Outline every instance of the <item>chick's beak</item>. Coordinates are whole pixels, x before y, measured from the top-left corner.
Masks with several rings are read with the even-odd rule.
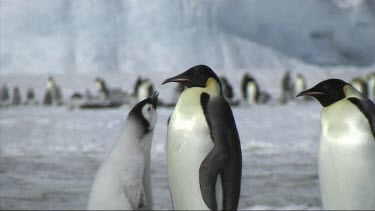
[[[151,99],[152,103],[154,108],[157,108],[158,100],[158,98],[159,92],[156,91],[152,94]]]

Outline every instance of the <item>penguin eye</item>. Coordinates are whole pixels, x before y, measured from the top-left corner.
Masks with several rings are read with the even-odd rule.
[[[148,111],[151,111],[151,107],[148,107]]]

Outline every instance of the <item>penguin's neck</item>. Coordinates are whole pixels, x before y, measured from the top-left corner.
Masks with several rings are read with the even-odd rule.
[[[207,80],[206,87],[192,87],[187,89],[182,92],[180,97],[175,108],[175,111],[181,114],[184,114],[189,115],[194,114],[197,110],[197,106],[201,106],[200,98],[202,93],[206,93],[210,95],[212,97],[221,96],[221,90],[220,86],[217,82],[217,81],[211,78]]]
[[[183,103],[185,104],[186,102],[188,106],[189,102],[190,101],[194,101],[198,98],[199,100],[202,93],[206,93],[214,97],[223,95],[221,93],[221,88],[219,84],[215,79],[211,78],[209,78],[206,83],[206,86],[204,87],[192,87],[187,89],[182,92],[182,95],[179,100],[188,101]]]
[[[146,134],[144,134],[142,126],[133,122],[133,121],[128,119],[125,125],[124,131],[114,146],[111,152],[111,156],[122,158],[124,153],[130,154],[134,153],[138,153],[140,152],[145,155],[149,155],[151,150],[153,132],[152,130],[150,131]]]
[[[354,87],[350,85],[346,85],[345,87],[344,85],[343,91],[344,89],[345,98],[355,97],[356,98],[362,99],[364,97],[362,93],[358,90],[354,88]]]

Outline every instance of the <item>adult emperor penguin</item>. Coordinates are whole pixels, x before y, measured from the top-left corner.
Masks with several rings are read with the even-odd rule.
[[[152,210],[152,202],[150,168],[150,155],[153,133],[154,128],[157,120],[157,114],[156,110],[158,98],[158,93],[155,92],[150,98],[145,99],[134,106],[128,115],[124,131],[101,166],[97,174],[93,184],[88,204],[88,209],[134,210],[139,209]]]
[[[324,209],[375,209],[375,141],[374,137],[375,127],[375,107],[374,103],[362,94],[351,85],[339,79],[329,79],[319,83],[312,88],[298,94],[297,96],[311,96],[317,99],[323,107],[321,114],[321,133],[319,151],[319,175],[321,194]]]
[[[294,93],[299,93],[303,91],[307,88],[306,85],[306,80],[304,76],[300,73],[299,72],[296,76],[294,83]],[[299,99],[301,100],[305,100],[310,98],[303,97],[301,98]]]
[[[105,100],[109,98],[109,90],[107,86],[105,81],[102,78],[98,77],[95,79],[95,83],[98,90],[98,96],[100,100]]]
[[[20,90],[19,92],[19,87],[17,86],[15,86],[13,90],[12,97],[12,105],[20,105],[22,100],[21,97]]]
[[[241,84],[241,93],[243,98],[249,105],[253,105],[257,104],[259,99],[260,93],[259,86],[255,79],[247,73],[245,73],[242,79]]]
[[[359,77],[356,77],[354,78],[349,82],[351,85],[365,96],[367,97],[368,95],[368,89],[366,81]]]
[[[150,96],[154,91],[154,87],[151,81],[152,80],[146,79],[142,81],[142,82],[139,86],[137,90],[137,98],[138,100],[146,98]]]
[[[208,66],[202,65],[198,65],[193,67],[182,73],[174,77],[165,80],[163,84],[171,82],[176,82],[184,84],[187,88],[181,95],[170,118],[168,126],[167,149],[167,161],[168,177],[173,206],[175,210],[208,209],[215,210],[220,209],[233,210],[237,209],[240,195],[242,162],[240,141],[232,111],[228,103],[223,96],[220,81],[216,74]]]

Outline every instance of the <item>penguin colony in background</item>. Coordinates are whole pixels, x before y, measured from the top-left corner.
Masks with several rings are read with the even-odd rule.
[[[322,201],[324,209],[352,209],[356,210],[365,209],[370,210],[375,209],[375,184],[373,180],[375,176],[375,141],[374,137],[375,129],[375,107],[374,103],[350,84],[338,79],[330,79],[321,82],[312,88],[299,93],[297,96],[311,96],[318,100],[323,107],[321,114],[321,133],[319,151],[319,177]]]
[[[63,103],[62,97],[63,98],[60,86],[57,84],[53,78],[54,77],[49,77],[46,86],[46,91],[44,96],[43,103],[45,105],[62,105]]]
[[[53,77],[49,77],[46,84],[46,88],[42,101],[37,100],[34,90],[30,88],[23,98],[20,90],[21,103],[17,104],[17,100],[12,104],[12,97],[13,91],[10,95],[7,85],[3,83],[0,89],[0,107],[7,107],[13,105],[38,105],[40,103],[46,106],[67,106],[71,109],[80,108],[86,109],[95,108],[112,108],[119,107],[125,104],[129,104],[133,105],[141,100],[150,96],[155,90],[154,86],[151,80],[147,78],[138,77],[134,84],[133,92],[129,93],[119,88],[114,88],[108,85],[104,79],[100,77],[94,79],[96,89],[92,94],[90,89],[87,89],[83,92],[76,91],[72,93],[68,99],[64,100],[62,90]],[[272,99],[271,94],[266,91],[261,89],[259,84],[255,77],[246,72],[242,76],[241,82],[238,88],[240,94],[237,99],[235,89],[226,76],[219,76],[222,87],[223,95],[231,106],[252,106],[270,103],[278,103]],[[307,84],[305,78],[302,74],[297,73],[296,77],[293,77],[290,70],[286,70],[281,80],[281,94],[278,102],[285,104],[291,101],[299,101],[310,100],[313,98],[305,97],[295,99],[295,95],[305,88]],[[371,99],[375,99],[375,72],[363,78],[354,78],[350,83]],[[176,84],[171,96],[170,102],[163,102],[160,98],[158,106],[170,107],[174,107],[179,97],[185,88],[182,84]],[[16,91],[14,93],[18,95]]]
[[[32,88],[28,88],[26,95],[26,99],[27,100],[23,101],[19,86],[15,86],[13,89],[12,94],[9,93],[8,85],[4,84],[0,87],[0,108],[3,107],[23,105],[36,105],[39,103],[38,102],[35,98],[35,94]]]
[[[151,148],[153,132],[157,119],[157,112],[156,112],[158,97],[158,93],[155,92],[151,97],[143,100],[134,106],[129,113],[126,122],[123,132],[113,147],[111,151],[99,169],[93,183],[88,205],[88,210],[135,210],[139,209],[152,210],[152,193],[151,188],[150,161]]]

